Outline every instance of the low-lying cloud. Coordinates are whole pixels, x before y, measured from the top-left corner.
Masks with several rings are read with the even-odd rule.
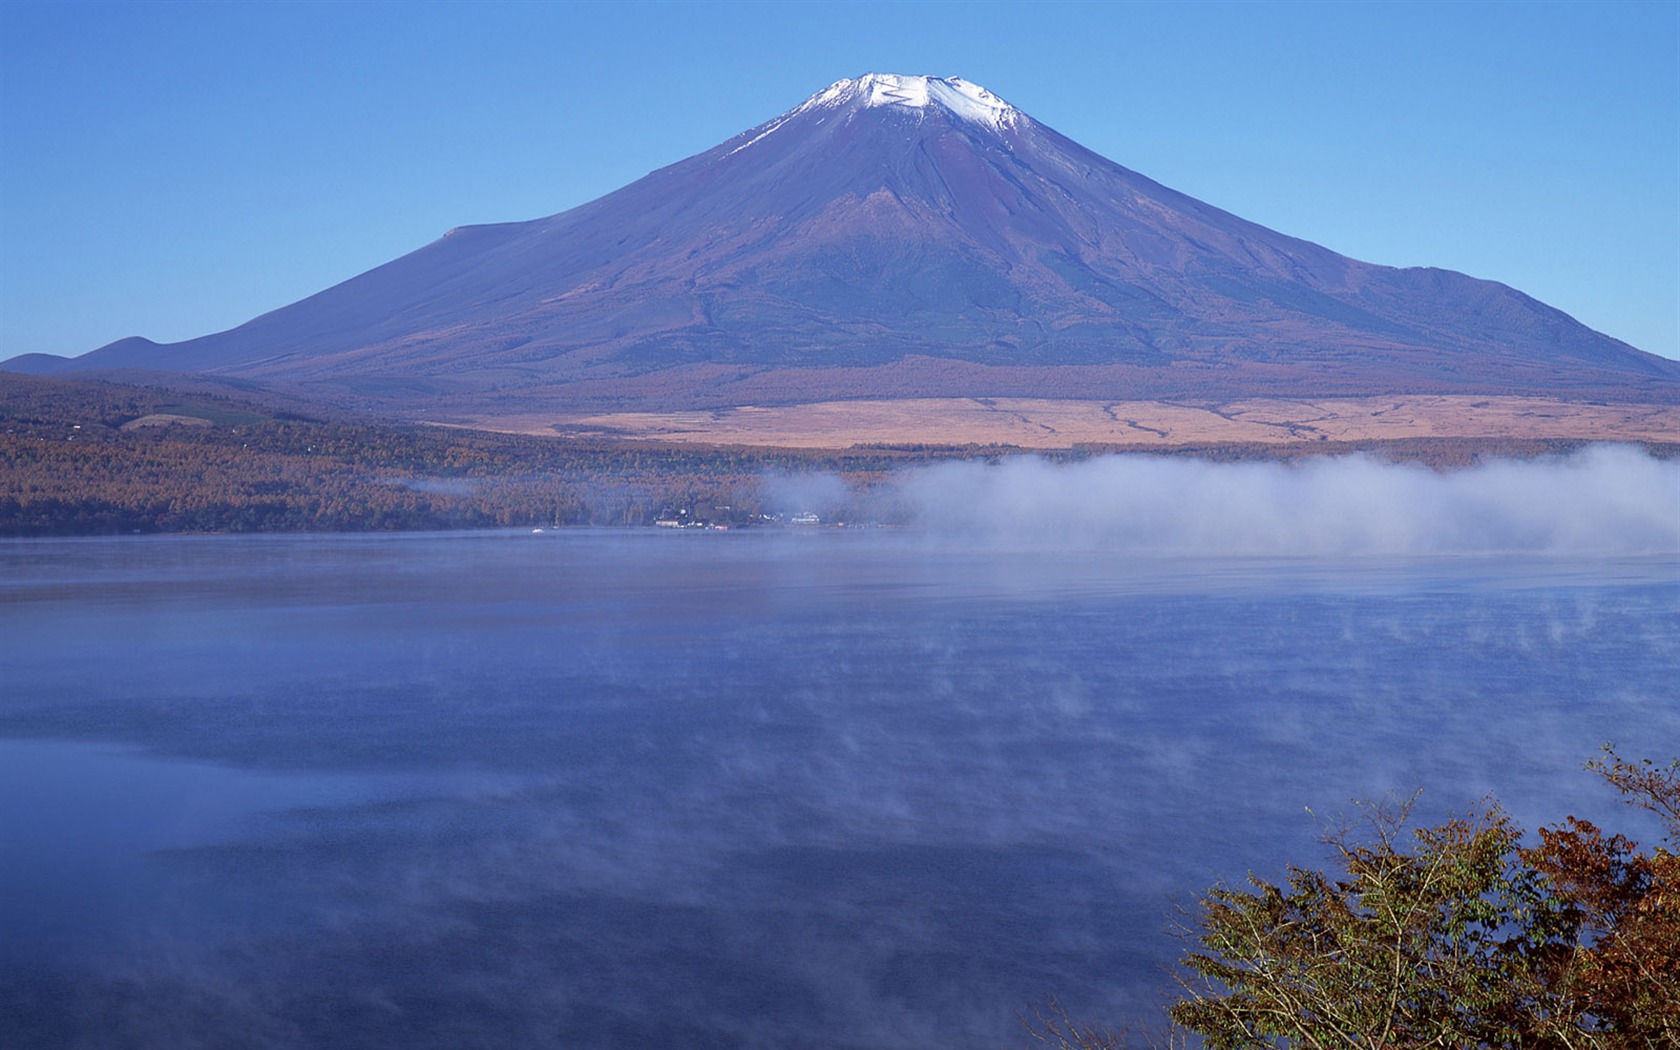
[[[1680,461],[1655,459],[1640,449],[1599,445],[1566,457],[1490,463],[1447,473],[1360,456],[1318,458],[1296,463],[1216,463],[1200,460],[1120,455],[1061,465],[1034,458],[936,465],[906,475],[891,495],[917,525],[1002,546],[1121,549],[1164,554],[1273,556],[1537,553],[1625,555],[1680,552]]]

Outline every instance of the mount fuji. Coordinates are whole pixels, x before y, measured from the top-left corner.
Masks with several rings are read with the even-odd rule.
[[[452,411],[688,409],[868,398],[1194,398],[1489,394],[1680,403],[1680,363],[1639,351],[1507,286],[1440,269],[1375,266],[1257,225],[1168,188],[1086,149],[976,85],[957,78],[872,74],[836,82],[784,114],[590,203],[535,221],[456,228],[418,251],[227,331],[165,346],[132,337],[72,359],[27,354],[0,367],[30,373],[131,369],[215,375],[401,416],[440,418]]]

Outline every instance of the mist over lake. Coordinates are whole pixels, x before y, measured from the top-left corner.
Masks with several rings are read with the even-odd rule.
[[[1675,467],[1608,449],[1577,460],[1438,475],[1353,461],[1298,470],[1107,460],[1060,470],[1030,463],[942,469],[890,494],[922,523],[906,530],[566,530],[385,536],[154,537],[0,542],[0,1045],[490,1047],[991,1047],[1023,1043],[1015,1014],[1047,994],[1094,1020],[1148,1019],[1171,984],[1173,910],[1212,883],[1319,859],[1318,833],[1354,800],[1422,788],[1421,820],[1462,812],[1491,791],[1529,828],[1573,812],[1651,838],[1654,832],[1579,769],[1604,741],[1658,759],[1680,752],[1680,573]]]

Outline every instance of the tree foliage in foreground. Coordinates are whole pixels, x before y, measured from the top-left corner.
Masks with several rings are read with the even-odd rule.
[[[1148,1044],[1179,1043],[1191,1032],[1214,1050],[1269,1048],[1416,1050],[1423,1048],[1680,1048],[1680,829],[1680,763],[1628,762],[1607,747],[1604,760],[1589,764],[1632,805],[1654,812],[1665,828],[1663,844],[1648,849],[1576,817],[1540,830],[1534,846],[1494,803],[1438,826],[1413,828],[1407,822],[1410,803],[1368,806],[1358,827],[1332,834],[1333,870],[1290,867],[1281,884],[1251,876],[1246,887],[1215,887],[1186,918],[1191,950],[1183,960],[1179,1001],[1168,1010],[1177,1032]],[[1034,1041],[1069,1050],[1118,1050],[1137,1041],[1071,1021],[1054,1005],[1027,1020]]]
[[[1539,845],[1523,846],[1522,833],[1495,804],[1435,827],[1406,829],[1407,805],[1371,808],[1365,836],[1333,836],[1338,871],[1291,868],[1281,886],[1254,877],[1247,888],[1216,887],[1200,902],[1181,1000],[1169,1010],[1173,1020],[1215,1048],[1677,1047],[1680,1040],[1680,860],[1671,849],[1680,835],[1680,767],[1627,762],[1611,752],[1592,766],[1630,801],[1663,819],[1667,844],[1642,852],[1636,843],[1575,818],[1539,832]]]

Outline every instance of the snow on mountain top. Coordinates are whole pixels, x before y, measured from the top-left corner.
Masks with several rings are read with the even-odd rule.
[[[941,78],[919,75],[869,73],[860,77],[838,81],[811,98],[799,108],[836,106],[855,101],[866,107],[895,106],[917,109],[938,105],[968,121],[999,129],[1013,124],[1020,113],[1012,106],[984,88],[960,78]]]
[[[942,78],[919,75],[868,73],[860,77],[837,81],[777,119],[741,136],[752,135],[723,155],[729,158],[756,144],[780,128],[793,116],[818,109],[837,109],[851,104],[866,108],[891,107],[922,110],[938,106],[964,120],[996,130],[1014,126],[1022,116],[1019,110],[981,86],[956,77]]]

